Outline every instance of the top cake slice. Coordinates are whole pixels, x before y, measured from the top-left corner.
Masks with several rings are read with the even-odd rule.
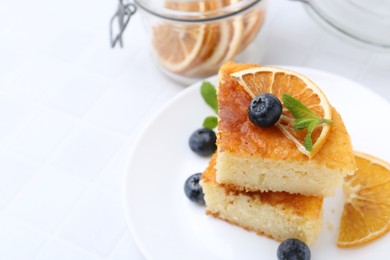
[[[337,187],[341,184],[344,176],[353,174],[356,169],[355,160],[349,135],[340,116],[333,107],[332,112],[332,124],[325,142],[315,156],[311,159],[297,149],[296,145],[283,134],[277,127],[261,128],[254,125],[248,120],[248,106],[252,98],[248,93],[231,75],[236,72],[260,66],[254,65],[228,63],[221,67],[219,74],[218,99],[219,110],[218,115],[218,125],[217,140],[218,154],[216,166],[216,181],[230,186],[234,189],[252,191],[283,191],[315,196],[325,196],[332,195]]]

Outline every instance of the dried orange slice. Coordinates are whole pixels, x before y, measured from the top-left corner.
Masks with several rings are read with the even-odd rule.
[[[224,61],[230,59],[236,55],[240,41],[240,35],[236,34],[236,28],[243,25],[237,22],[221,21],[211,23],[195,23],[191,24],[185,23],[173,23],[167,22],[156,25],[153,31],[153,46],[161,65],[170,71],[185,75],[198,77],[213,74]],[[167,1],[164,5],[169,9],[190,12],[198,12],[204,18],[210,15],[208,11],[218,10],[226,5],[226,0],[208,0],[184,2],[177,0]],[[215,16],[215,13],[210,14]]]
[[[236,57],[240,50],[240,45],[243,39],[244,28],[244,24],[242,16],[232,17],[228,22],[229,22],[231,35],[229,47],[226,52],[223,61],[227,61],[232,60]],[[236,4],[242,0],[223,0],[225,5],[232,5]]]
[[[261,66],[233,73],[231,76],[247,91],[250,96],[254,97],[263,93],[271,93],[281,100],[283,94],[288,94],[302,102],[307,107],[315,113],[319,117],[331,120],[332,116],[332,109],[325,95],[316,84],[306,77],[296,72],[281,68]],[[330,130],[330,125],[325,123],[319,124],[311,135],[313,146],[310,152],[304,147],[304,140],[308,130],[295,130],[293,124],[294,118],[286,108],[283,108],[282,117],[276,125],[288,139],[290,139],[297,147],[299,151],[311,158],[320,150],[326,139]]]
[[[207,23],[207,32],[214,36],[214,42],[208,42],[209,47],[208,51],[211,51],[211,55],[205,56],[202,62],[199,66],[193,68],[190,72],[191,75],[209,75],[214,74],[223,63],[234,58],[239,52],[242,40],[243,32],[243,23],[241,17],[235,17],[228,19],[210,23]],[[206,3],[212,7],[207,10],[223,9],[222,8],[241,1],[242,0],[212,0]]]
[[[244,23],[244,27],[243,38],[239,51],[240,52],[246,49],[249,44],[254,40],[263,24],[265,16],[265,12],[263,8],[259,9],[257,9],[249,11],[248,13],[244,15],[243,19]]]
[[[231,31],[229,25],[226,21],[217,21],[219,22],[207,23],[207,30],[208,34],[214,36],[213,39],[215,41],[210,41],[207,43],[209,46],[208,50],[210,53],[198,66],[193,69],[197,71],[197,74],[201,74],[206,75],[213,73],[217,70],[221,63],[224,58],[226,51],[229,47],[231,35]],[[210,6],[209,10],[221,9],[224,5],[223,0],[214,0],[208,3],[209,7]]]
[[[199,59],[199,55],[205,43],[208,39],[206,28],[206,24],[183,24],[177,23],[165,22],[155,26],[153,29],[153,40],[152,44],[159,60],[162,65],[169,70],[175,72],[182,72],[188,69],[195,62]],[[197,2],[180,2],[170,1],[165,3],[166,7],[173,10],[190,11],[196,11],[203,12],[207,10],[207,4],[201,1]]]
[[[345,177],[344,190],[346,195],[346,199],[341,219],[340,227],[337,246],[345,248],[360,246],[376,239],[386,234],[390,229],[390,164],[373,156],[361,153],[355,152],[355,156],[358,169],[354,175]]]

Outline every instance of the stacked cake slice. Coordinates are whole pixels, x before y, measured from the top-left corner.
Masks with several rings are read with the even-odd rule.
[[[207,209],[207,213],[231,223],[281,241],[288,238],[297,238],[309,244],[313,243],[319,234],[322,226],[322,205],[324,196],[332,195],[337,187],[341,184],[344,176],[353,174],[356,168],[351,142],[343,122],[336,110],[332,108],[332,124],[325,142],[315,156],[311,158],[297,149],[296,144],[287,138],[277,127],[261,128],[254,125],[248,118],[248,106],[252,98],[247,91],[234,76],[237,72],[260,67],[255,65],[249,65],[229,63],[221,67],[219,75],[218,98],[219,110],[218,114],[217,151],[203,175],[202,183]]]

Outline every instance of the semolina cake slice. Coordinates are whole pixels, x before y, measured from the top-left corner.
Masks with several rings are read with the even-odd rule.
[[[256,127],[248,118],[248,107],[252,98],[238,82],[232,78],[231,74],[238,71],[259,66],[255,65],[228,63],[221,67],[219,74],[220,79],[217,94],[219,110],[218,115],[218,127],[217,138],[218,156],[216,164],[217,175],[216,181],[235,189],[250,191],[283,191],[315,196],[328,196],[333,194],[335,190],[342,182],[344,176],[353,174],[356,169],[356,165],[350,138],[342,119],[336,110],[332,107],[332,124],[324,144],[314,157],[310,158],[298,150],[295,144],[290,140],[275,126],[268,128]]]
[[[289,238],[297,238],[309,244],[313,243],[319,235],[322,225],[322,209],[323,197],[304,196],[299,194],[292,194],[284,192],[249,192],[233,190],[226,186],[217,183],[215,167],[216,155],[214,155],[211,160],[208,167],[203,174],[201,183],[203,190],[207,208],[206,214],[213,216],[239,226],[245,229],[274,239],[278,241],[282,241]]]

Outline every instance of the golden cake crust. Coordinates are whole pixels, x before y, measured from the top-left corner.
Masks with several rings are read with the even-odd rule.
[[[276,127],[266,128],[261,128],[254,125],[249,121],[247,114],[248,106],[251,100],[250,96],[230,75],[235,72],[259,66],[250,64],[237,64],[230,62],[221,67],[219,72],[218,101],[219,107],[218,118],[219,116],[217,139],[218,153],[226,152],[235,154],[237,156],[254,156],[258,158],[273,160],[295,161],[304,163],[310,160],[327,167],[331,169],[339,169],[352,172],[356,171],[356,166],[351,141],[342,119],[335,109],[332,110],[333,122],[330,132],[325,143],[319,152],[311,160],[299,151],[293,142],[284,136]]]
[[[277,206],[286,209],[292,209],[293,213],[298,216],[303,217],[307,219],[316,219],[320,216],[322,208],[323,198],[321,197],[310,196],[306,196],[298,194],[292,194],[285,192],[248,192],[231,189],[229,185],[220,184],[216,182],[216,171],[215,169],[217,154],[214,154],[210,161],[208,166],[202,175],[202,182],[210,183],[214,185],[219,185],[224,187],[226,193],[230,194],[231,193],[236,194],[240,193],[250,197],[254,200],[258,200],[259,202],[273,206]]]

